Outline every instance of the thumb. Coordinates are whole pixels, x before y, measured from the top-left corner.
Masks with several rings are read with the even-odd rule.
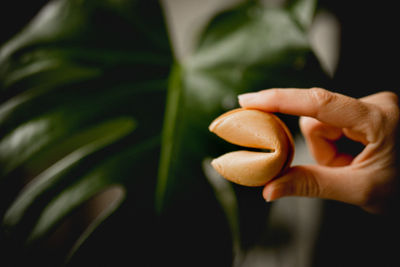
[[[269,202],[285,196],[296,196],[315,197],[327,199],[332,199],[360,206],[364,205],[366,200],[365,193],[366,185],[362,183],[367,179],[360,179],[357,177],[362,177],[361,174],[357,174],[354,170],[350,171],[348,166],[335,168],[318,165],[312,165],[308,166],[296,166],[291,168],[281,176],[267,183],[263,191],[263,197]]]

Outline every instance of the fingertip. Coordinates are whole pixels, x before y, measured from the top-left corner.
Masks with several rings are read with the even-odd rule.
[[[272,202],[272,198],[273,188],[269,186],[266,186],[263,191],[263,196],[266,202]]]
[[[300,116],[299,120],[301,124],[314,123],[312,122],[319,121],[311,117],[305,116]]]
[[[242,107],[246,107],[251,106],[254,101],[255,101],[257,97],[257,93],[244,93],[246,94],[242,94],[238,95],[238,101],[240,106]]]
[[[313,118],[305,116],[300,116],[299,121],[299,125],[302,131],[303,131],[310,128],[314,125],[317,120]]]
[[[320,128],[322,126],[324,127],[328,125],[315,118],[307,116],[301,116],[299,119],[300,126],[305,126],[309,128],[315,129],[316,128]]]
[[[279,186],[279,185],[272,182],[272,183],[267,184],[264,188],[263,192],[263,196],[266,202],[272,202],[280,198],[287,196],[287,193],[284,186]]]
[[[265,185],[263,192],[263,196],[266,201],[270,202],[274,201],[283,197],[296,196],[301,196],[312,197],[319,196],[315,193],[319,191],[316,187],[317,183],[310,181],[310,175],[308,175],[307,166],[296,166],[291,168],[281,176],[276,178],[272,181]]]

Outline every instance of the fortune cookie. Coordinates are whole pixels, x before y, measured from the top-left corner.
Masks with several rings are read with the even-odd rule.
[[[243,150],[231,152],[223,155],[213,160],[211,164],[218,173],[228,180],[241,185],[248,186],[260,186],[264,185],[289,167],[293,158],[294,152],[294,145],[293,138],[289,130],[283,122],[276,116],[272,114],[258,110],[250,109],[238,108],[223,114],[214,120],[210,125],[209,130],[221,138],[233,144],[241,146],[261,150],[259,151],[249,151]]]

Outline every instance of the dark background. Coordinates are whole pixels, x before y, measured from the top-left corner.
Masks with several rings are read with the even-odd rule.
[[[360,97],[380,91],[387,90],[393,91],[399,94],[399,41],[397,37],[399,33],[399,17],[396,1],[364,1],[322,0],[320,5],[334,13],[341,23],[341,48],[338,69],[329,89],[338,92],[356,97]],[[336,266],[400,266],[400,258],[398,254],[400,237],[399,230],[400,225],[396,213],[384,216],[371,215],[356,207],[332,201],[326,201],[323,213],[323,218],[318,240],[315,249],[315,257],[313,266],[323,267]],[[26,24],[48,0],[41,0],[29,1],[15,0],[3,2],[0,8],[0,44],[2,44],[23,28]]]
[[[399,93],[399,37],[399,16],[395,1],[344,1],[322,0],[319,4],[334,13],[341,23],[341,44],[340,57],[337,72],[329,89],[356,97],[360,97],[381,91],[387,90]],[[315,254],[314,266],[322,267],[337,266],[400,266],[399,247],[399,220],[395,214],[380,216],[368,214],[357,207],[326,200],[323,215],[323,221],[317,244],[315,248]]]

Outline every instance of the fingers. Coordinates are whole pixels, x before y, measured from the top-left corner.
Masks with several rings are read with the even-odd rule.
[[[270,182],[264,187],[263,196],[267,201],[272,201],[282,197],[291,196],[296,196],[313,197],[336,200],[360,206],[365,206],[368,200],[368,185],[365,183],[366,179],[358,179],[354,177],[362,177],[353,172],[351,174],[352,177],[349,177],[349,167],[341,167],[333,168],[317,165],[311,166],[297,166],[292,168],[282,176],[275,179]]]
[[[361,142],[365,143],[372,142],[373,136],[369,136],[371,133],[366,131],[366,125],[370,124],[371,105],[367,105],[361,101],[347,96],[331,92],[321,88],[301,89],[289,89],[273,89],[265,90],[254,93],[244,94],[239,96],[239,102],[242,107],[254,108],[264,110],[270,112],[277,112],[300,116],[306,116],[315,118],[324,123],[340,128],[348,128],[355,132],[354,138]]]
[[[326,166],[344,166],[350,164],[353,159],[353,157],[349,155],[345,154],[339,152],[335,143],[339,139],[342,137],[343,133],[341,129],[336,127],[331,126],[323,123],[315,119],[308,117],[300,117],[300,127],[303,134],[306,140],[309,149],[311,153],[315,159],[317,163]]]
[[[384,208],[391,196],[396,195],[398,167],[394,162],[397,139],[396,131],[398,127],[400,114],[397,95],[390,92],[383,92],[358,99],[353,98],[318,88],[304,89],[271,89],[239,96],[239,102],[242,107],[301,116],[300,126],[311,152],[319,165],[307,166],[298,166],[291,168],[282,175],[269,182],[264,188],[263,195],[268,202],[286,196],[297,196],[314,197],[335,200],[356,205],[370,212],[376,212]],[[363,143],[365,147],[354,159],[350,156],[339,153],[334,143],[343,135],[350,139]]]

